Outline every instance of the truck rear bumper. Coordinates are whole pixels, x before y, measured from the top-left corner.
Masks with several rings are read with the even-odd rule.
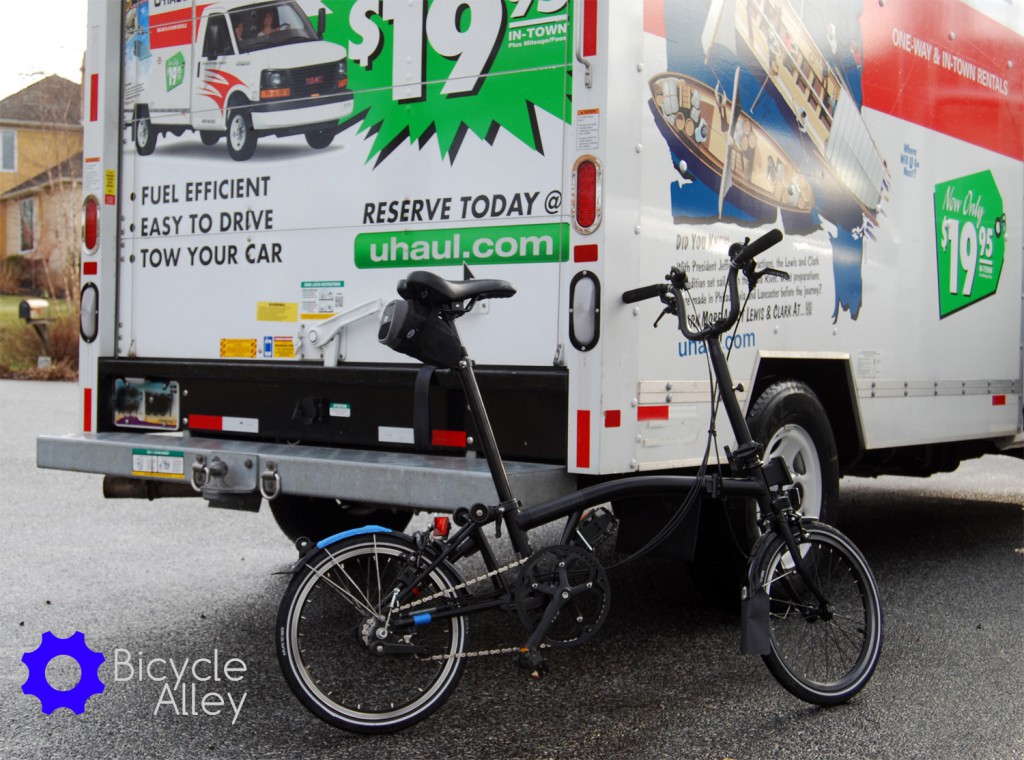
[[[459,506],[499,501],[484,459],[397,452],[358,450],[206,438],[191,435],[171,436],[118,432],[37,438],[37,465],[43,468],[102,474],[162,482],[191,483],[194,472],[208,466],[210,495],[259,493],[260,482],[277,482],[282,493],[448,512]],[[514,494],[528,506],[576,491],[576,479],[557,464],[505,462]],[[211,464],[219,460],[224,465],[215,469]]]

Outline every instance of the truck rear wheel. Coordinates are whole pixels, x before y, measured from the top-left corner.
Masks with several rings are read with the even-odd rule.
[[[305,134],[305,139],[310,147],[316,149],[322,149],[328,147],[332,142],[335,135],[335,131],[331,129],[323,129],[307,132]]]
[[[228,152],[231,158],[237,161],[248,160],[255,152],[257,137],[253,128],[250,116],[244,110],[232,110],[229,114],[227,122],[227,142]]]
[[[404,530],[413,516],[411,512],[392,510],[385,507],[368,506],[342,502],[336,499],[309,497],[291,494],[281,494],[269,503],[271,511],[280,529],[292,541],[304,536],[315,542],[340,532],[372,524],[398,531]]]
[[[825,409],[812,389],[804,383],[797,381],[781,381],[768,386],[749,410],[747,420],[753,438],[764,445],[764,462],[781,455],[794,475],[795,487],[801,497],[800,513],[805,517],[834,524],[838,507],[839,473],[837,448]],[[751,547],[759,534],[756,523],[756,510],[747,509],[747,532]]]
[[[148,110],[143,108],[137,111],[135,125],[135,142],[138,155],[148,155],[152,154],[155,148],[157,137],[157,133],[154,129],[148,115]]]

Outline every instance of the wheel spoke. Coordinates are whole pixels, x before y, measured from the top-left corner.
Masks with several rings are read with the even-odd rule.
[[[278,652],[289,684],[308,708],[325,720],[355,731],[376,732],[395,730],[422,719],[444,701],[465,666],[460,656],[466,645],[466,623],[463,617],[444,619],[413,629],[392,632],[382,612],[392,588],[408,567],[409,548],[398,538],[373,536],[340,542],[312,558],[286,591],[279,623],[284,643]],[[440,593],[451,596],[460,581],[449,571],[435,567],[418,584],[425,594]],[[375,652],[377,644],[395,647],[396,654]],[[415,658],[401,651],[403,646],[417,647]]]
[[[769,623],[772,650],[765,662],[783,686],[799,697],[817,704],[831,704],[847,700],[863,687],[877,662],[881,639],[876,592],[870,572],[842,535],[827,526],[815,524],[806,530],[806,539],[800,542],[804,569],[828,602],[822,605],[803,580],[781,538],[765,557],[765,564],[759,572],[761,586],[770,598]]]

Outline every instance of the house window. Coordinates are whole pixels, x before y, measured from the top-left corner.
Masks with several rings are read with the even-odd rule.
[[[0,130],[0,171],[5,172],[16,172],[17,134],[15,130]]]
[[[20,248],[21,252],[27,252],[35,249],[35,232],[36,198],[29,198],[20,201]]]

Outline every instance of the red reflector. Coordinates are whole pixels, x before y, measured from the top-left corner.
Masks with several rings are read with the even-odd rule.
[[[84,215],[83,226],[83,241],[87,250],[95,250],[98,242],[98,201],[94,196],[90,196],[85,200],[83,211]]]
[[[587,229],[593,226],[596,220],[597,210],[597,166],[591,161],[583,161],[577,166],[576,187],[576,221],[579,227]]]
[[[605,428],[616,428],[621,426],[621,410],[605,410]]]
[[[91,423],[92,403],[92,388],[85,388],[83,401],[84,409],[83,432],[91,432],[92,427]]]
[[[598,246],[595,244],[588,244],[586,245],[578,245],[574,247],[574,261],[578,263],[589,263],[598,261]]]
[[[450,528],[450,518],[446,516],[434,516],[434,531],[435,535],[442,538],[446,538],[449,534]]]
[[[220,416],[196,414],[190,414],[188,424],[190,429],[197,429],[219,431],[223,429],[223,418]]]
[[[576,463],[578,468],[585,469],[590,467],[590,446],[591,442],[590,433],[590,411],[584,410],[577,410],[577,448]]]
[[[1001,394],[999,395],[994,395],[992,398],[992,406],[1006,406],[1006,396]]]
[[[664,421],[669,419],[669,406],[641,406],[637,408],[637,415],[638,421],[653,421],[660,420]]]
[[[92,74],[90,77],[89,115],[90,122],[96,122],[98,118],[99,79],[98,74]]]
[[[597,55],[598,9],[598,4],[597,0],[584,0],[584,9],[583,18],[584,22],[583,39],[583,55],[589,57]]]
[[[431,444],[434,446],[444,447],[467,448],[467,434],[463,431],[433,430],[431,434]]]
[[[83,263],[83,275],[88,276],[94,276],[98,274],[98,266],[97,262],[93,261],[94,262],[87,262]]]

